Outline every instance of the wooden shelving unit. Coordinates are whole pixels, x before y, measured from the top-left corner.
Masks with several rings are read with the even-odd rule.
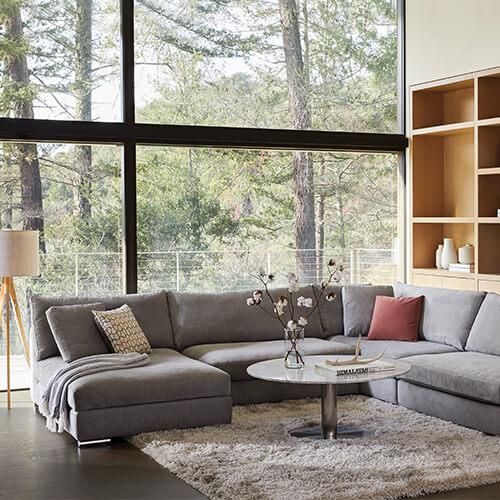
[[[484,290],[500,293],[500,218],[496,216],[500,205],[500,67],[435,82],[411,87],[410,174],[410,279],[413,283],[421,285],[470,290]],[[435,250],[444,238],[453,238],[457,248],[467,243],[473,244],[475,248],[475,273],[459,273],[435,269]]]

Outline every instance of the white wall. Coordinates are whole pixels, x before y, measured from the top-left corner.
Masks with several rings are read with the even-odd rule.
[[[406,0],[407,58],[407,84],[411,85],[497,66],[500,66],[500,0]]]

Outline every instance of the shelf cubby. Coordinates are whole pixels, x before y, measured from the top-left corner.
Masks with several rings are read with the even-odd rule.
[[[413,173],[413,217],[474,217],[474,192],[473,188],[475,179],[474,158],[474,131],[471,127],[443,135],[439,134],[427,134],[414,136],[412,141]]]
[[[478,165],[479,169],[500,168],[500,125],[491,125],[489,126],[480,126],[478,129]]]
[[[479,210],[479,218],[497,218],[497,210],[500,209],[500,174],[497,175],[480,175],[478,179],[479,197],[478,196]],[[500,218],[497,219],[500,223]]]
[[[413,96],[413,129],[417,129],[470,121],[474,120],[474,79],[471,79],[414,91]]]
[[[489,224],[479,223],[479,233],[478,237],[479,245],[478,272],[481,274],[492,275],[500,275],[500,224]]]
[[[413,268],[415,272],[418,268],[427,269],[435,268],[435,253],[438,245],[443,243],[443,238],[453,238],[457,248],[468,243],[473,245],[474,241],[474,224],[470,223],[413,223]]]
[[[500,74],[495,74],[491,75],[485,76],[478,78],[478,119],[484,119],[495,118],[500,117]]]

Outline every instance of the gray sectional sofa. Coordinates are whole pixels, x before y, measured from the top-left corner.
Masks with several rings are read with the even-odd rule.
[[[253,379],[245,372],[248,366],[257,361],[281,357],[283,353],[282,326],[264,311],[245,305],[249,292],[206,294],[159,292],[159,293],[110,297],[81,297],[51,298],[39,296],[32,297],[32,399],[37,404],[50,378],[64,363],[47,321],[46,312],[53,305],[92,303],[101,302],[107,310],[127,303],[134,313],[153,349],[148,366],[88,375],[71,383],[68,395],[70,422],[67,430],[79,443],[156,430],[229,423],[233,405],[318,396],[321,388],[315,386],[271,383]],[[376,295],[426,296],[419,342],[379,341],[362,340],[362,353],[368,355],[384,350],[386,358],[404,359],[412,365],[412,370],[400,379],[390,379],[370,384],[341,386],[343,393],[362,393],[493,434],[500,433],[500,295],[422,288],[397,283],[394,288],[364,286],[336,287],[337,297],[333,302],[324,302],[310,319],[304,343],[306,354],[353,354],[357,334],[367,334]],[[303,295],[318,293],[318,289],[310,285],[300,290]]]

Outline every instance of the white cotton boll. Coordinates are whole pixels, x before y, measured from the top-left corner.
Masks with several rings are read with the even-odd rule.
[[[256,302],[254,298],[252,297],[246,299],[246,302],[248,306],[252,306],[256,304]]]
[[[298,324],[301,326],[306,326],[308,323],[307,319],[303,317],[300,317],[298,321]]]
[[[283,296],[279,298],[278,303],[279,304],[283,307],[286,307],[288,305],[288,301],[287,301],[286,297]]]

